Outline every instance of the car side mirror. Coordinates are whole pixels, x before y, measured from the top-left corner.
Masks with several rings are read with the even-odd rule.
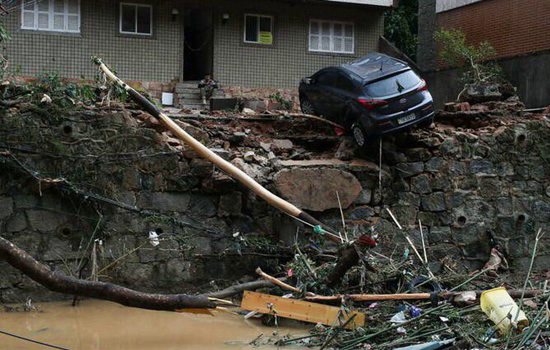
[[[316,83],[314,82],[316,81],[312,78],[308,77],[304,78],[303,77],[302,81],[304,84],[308,84],[308,85]]]

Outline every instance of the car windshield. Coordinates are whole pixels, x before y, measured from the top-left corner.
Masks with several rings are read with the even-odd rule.
[[[391,76],[382,80],[371,83],[366,85],[366,91],[369,96],[375,97],[379,97],[388,96],[401,93],[401,92],[409,89],[419,84],[421,80],[412,70],[408,70],[399,74]]]

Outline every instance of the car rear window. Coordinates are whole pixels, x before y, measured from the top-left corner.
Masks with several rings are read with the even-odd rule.
[[[400,93],[405,90],[407,90],[419,84],[421,80],[412,70],[408,70],[399,74],[391,76],[382,80],[371,83],[366,85],[366,91],[369,96],[376,97],[380,97],[392,95]]]

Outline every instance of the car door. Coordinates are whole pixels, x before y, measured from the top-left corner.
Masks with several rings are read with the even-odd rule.
[[[335,81],[333,71],[325,69],[317,73],[313,77],[313,82],[311,90],[309,96],[308,96],[310,100],[315,107],[316,111],[321,115],[327,117],[331,116],[331,105],[332,85]]]
[[[347,116],[347,113],[351,102],[357,100],[358,96],[358,88],[350,76],[339,71],[335,75],[335,81],[333,87],[331,100],[332,102],[332,113],[334,121],[342,125],[346,125],[348,123],[344,120]]]

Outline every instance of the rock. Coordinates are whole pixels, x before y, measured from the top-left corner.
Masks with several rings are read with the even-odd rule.
[[[236,158],[231,161],[231,163],[243,171],[250,176],[255,180],[261,183],[265,181],[268,174],[269,174],[270,168],[268,167],[262,166],[252,163],[247,163],[241,158]]]
[[[214,166],[211,162],[205,159],[201,158],[195,158],[190,161],[191,172],[192,174],[201,177],[210,177],[212,174]]]
[[[370,204],[372,197],[372,190],[369,188],[364,188],[359,194],[355,201],[355,204],[362,205],[366,205]]]
[[[243,108],[242,113],[244,115],[250,116],[252,115],[256,115],[256,111],[252,110],[254,109],[247,108]]]
[[[445,201],[445,197],[443,192],[438,192],[425,196],[421,197],[421,208],[426,211],[436,212],[441,211],[445,211],[447,208]]]
[[[397,176],[402,178],[406,178],[422,173],[424,170],[424,163],[422,162],[416,162],[414,163],[402,163],[395,166],[396,174]]]
[[[220,199],[218,209],[218,215],[223,217],[233,215],[239,215],[242,210],[242,193],[235,191],[230,193],[220,196]]]
[[[243,158],[246,162],[250,162],[254,161],[255,153],[252,151],[248,151],[244,153]]]
[[[499,101],[505,98],[503,94],[500,90],[502,84],[494,83],[487,83],[478,85],[470,84],[467,86],[465,91],[462,95],[460,100],[465,101],[472,103],[477,103],[491,101]]]
[[[484,159],[475,159],[471,161],[470,166],[470,172],[476,174],[493,174],[494,172],[493,168],[493,164],[491,161]]]
[[[275,149],[282,150],[291,150],[293,147],[293,142],[287,139],[274,139],[273,141],[272,139],[272,144]]]
[[[24,213],[18,213],[6,223],[6,231],[9,232],[19,232],[25,229],[27,226],[26,218]]]
[[[452,112],[462,112],[469,111],[470,109],[470,104],[467,102],[456,103],[454,102],[448,102],[450,103],[445,103],[444,108],[445,111]]]
[[[42,232],[50,232],[56,230],[60,226],[67,222],[68,218],[65,216],[56,212],[47,211],[43,210],[27,210],[28,221],[31,227],[36,230]]]
[[[160,211],[167,211],[186,212],[189,208],[190,199],[190,195],[185,193],[169,192],[157,192],[149,193],[145,192],[140,195],[139,202],[139,207],[143,209],[150,209]]]
[[[443,227],[439,227],[435,226],[437,227],[431,227],[429,231],[428,240],[430,244],[438,243],[449,242],[452,240],[452,233],[450,227],[442,226]]]
[[[218,209],[216,204],[210,196],[208,196],[197,194],[191,194],[190,202],[189,207],[189,212],[197,216],[202,217],[212,217],[216,215]]]
[[[345,137],[340,143],[336,152],[335,153],[335,157],[342,160],[350,160],[354,157],[355,151],[357,147],[355,141],[350,137]]]
[[[445,164],[445,162],[443,158],[439,157],[432,157],[426,162],[425,167],[425,171],[430,172],[440,172],[443,168]]]
[[[360,183],[351,173],[337,169],[325,168],[295,168],[293,169],[285,169],[278,172],[274,177],[275,184],[277,189],[282,196],[302,209],[317,211],[323,211],[328,209],[339,208],[336,193],[337,190],[343,208],[349,207],[354,201],[362,190]]]
[[[232,152],[227,150],[223,148],[212,148],[211,150],[226,161],[230,161],[230,160],[232,156]]]
[[[10,197],[0,197],[0,220],[2,220],[10,216],[13,212],[13,207],[14,207],[12,198]]]
[[[425,174],[422,174],[411,178],[411,191],[415,193],[422,194],[426,194],[431,192],[430,180],[429,176]]]
[[[245,100],[243,105],[245,109],[249,109],[255,111],[253,112],[261,113],[265,112],[267,109],[267,104],[262,100]],[[243,111],[244,113],[244,108]]]
[[[362,206],[354,209],[350,214],[350,219],[353,220],[364,220],[368,221],[372,219],[375,215],[376,214],[373,208],[366,206]]]
[[[270,143],[260,142],[260,147],[267,152],[270,152],[272,144]]]

